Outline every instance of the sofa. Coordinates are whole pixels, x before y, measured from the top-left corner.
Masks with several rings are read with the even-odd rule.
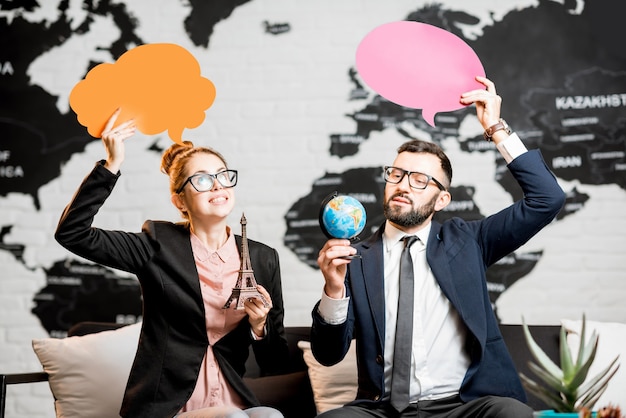
[[[351,364],[337,365],[330,368],[319,365],[312,357],[308,345],[301,342],[309,340],[310,327],[287,327],[287,335],[290,351],[290,373],[278,376],[259,377],[257,368],[252,359],[249,365],[246,380],[257,395],[262,404],[276,407],[283,412],[286,418],[307,418],[316,416],[316,404],[322,406],[322,411],[355,398],[356,386],[351,392],[338,394],[337,389],[328,387],[346,385],[351,381],[356,383],[356,364],[354,360],[353,346],[347,356],[353,356]],[[527,375],[532,375],[527,364],[531,357],[520,325],[501,325],[501,331],[518,370]],[[558,363],[559,353],[559,338],[560,326],[536,326],[529,327],[535,340],[554,361]],[[545,403],[530,395],[527,403],[535,410],[545,409]],[[352,370],[352,376],[345,375]]]
[[[116,416],[138,337],[140,324],[124,325],[88,322],[75,325],[69,332],[69,338],[33,340],[33,347],[44,368],[43,372],[0,375],[2,398],[0,406],[0,418],[4,418],[7,385],[48,381],[54,397],[57,416],[86,418],[90,416],[101,418]],[[248,361],[245,379],[262,404],[274,407],[282,411],[286,418],[303,418],[314,417],[320,411],[339,406],[355,397],[356,389],[356,368],[354,346],[349,352],[344,361],[332,367],[323,367],[313,359],[308,342],[310,327],[286,327],[286,335],[290,349],[289,365],[285,374],[270,376],[262,376],[252,354]],[[531,359],[520,325],[502,325],[501,330],[518,370],[529,375],[527,362]],[[529,326],[534,338],[552,359],[558,361],[559,326]],[[543,409],[544,405],[537,399],[529,397],[529,405],[535,409]]]

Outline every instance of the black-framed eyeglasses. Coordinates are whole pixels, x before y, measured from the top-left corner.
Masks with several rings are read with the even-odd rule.
[[[190,183],[196,191],[201,192],[210,191],[213,187],[216,179],[222,187],[227,188],[234,187],[237,183],[237,170],[223,170],[215,174],[205,173],[197,173],[187,178],[186,180],[179,188],[176,192],[178,194],[183,190],[187,183]]]
[[[401,182],[406,174],[409,180],[409,186],[415,189],[426,189],[431,180],[434,182],[441,191],[445,191],[446,187],[432,176],[420,172],[408,171],[397,167],[389,166],[385,166],[383,169],[383,177],[385,181],[393,184],[397,184]]]

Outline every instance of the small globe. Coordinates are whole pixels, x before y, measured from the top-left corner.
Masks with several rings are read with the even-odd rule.
[[[325,234],[330,238],[352,239],[358,236],[363,230],[366,224],[366,211],[362,204],[356,199],[350,196],[333,194],[330,199],[327,198],[322,205],[320,215],[320,226]]]

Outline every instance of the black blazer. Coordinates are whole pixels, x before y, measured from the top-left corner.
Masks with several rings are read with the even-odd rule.
[[[564,204],[565,195],[538,151],[528,151],[509,164],[509,169],[524,191],[524,198],[505,209],[481,220],[468,222],[456,217],[443,223],[433,222],[427,244],[426,257],[433,274],[443,292],[458,312],[468,330],[468,339],[465,346],[471,362],[460,388],[460,396],[464,402],[486,395],[506,396],[525,401],[526,397],[515,368],[501,335],[495,315],[491,307],[486,282],[486,268],[518,248],[554,219]],[[357,402],[381,402],[384,396],[384,338],[385,332],[382,227],[369,239],[355,246],[362,258],[353,260],[349,265],[346,280],[346,292],[350,299],[347,322],[339,325],[331,325],[324,322],[315,307],[313,311],[312,350],[317,360],[326,365],[335,364],[344,357],[353,338],[357,340],[358,372],[358,385]]]
[[[93,218],[112,191],[119,175],[111,174],[100,162],[84,180],[60,219],[55,236],[56,240],[68,250],[93,262],[136,274],[141,285],[143,302],[143,322],[136,355],[130,374],[121,410],[122,417],[172,417],[180,410],[192,394],[208,344],[204,306],[192,251],[188,224],[146,220],[140,233],[104,230],[92,227]],[[268,316],[266,337],[258,341],[253,340],[248,320],[243,319],[235,329],[218,341],[213,348],[222,373],[247,406],[258,406],[258,401],[242,380],[251,343],[261,371],[267,374],[281,372],[288,351],[283,322],[284,312],[278,254],[275,250],[261,243],[249,240],[250,258],[257,282],[265,287],[271,296],[273,306]],[[235,236],[240,248],[241,237]]]

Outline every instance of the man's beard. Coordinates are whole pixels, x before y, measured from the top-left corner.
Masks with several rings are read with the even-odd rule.
[[[412,199],[409,197],[401,193],[397,193],[385,201],[383,205],[384,216],[391,222],[400,226],[407,227],[415,226],[423,224],[435,211],[436,200],[438,196],[434,196],[431,200],[416,208]],[[402,197],[409,200],[411,204],[411,209],[407,212],[402,212],[402,209],[397,207],[391,207],[389,203],[396,197]]]

